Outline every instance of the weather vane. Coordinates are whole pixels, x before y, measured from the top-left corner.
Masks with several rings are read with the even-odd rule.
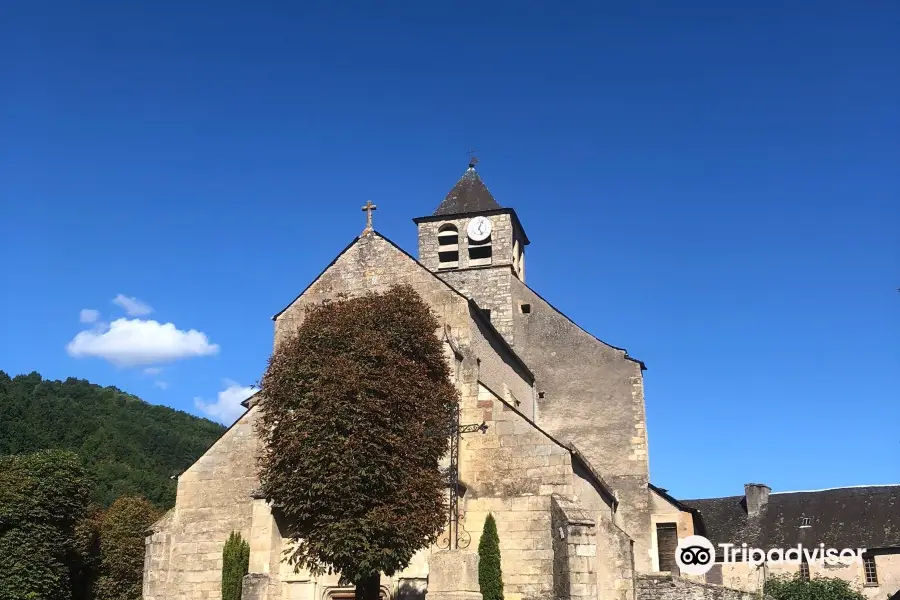
[[[466,153],[469,157],[469,167],[474,168],[476,164],[477,164],[479,160],[477,156],[475,156],[477,150],[474,148]]]

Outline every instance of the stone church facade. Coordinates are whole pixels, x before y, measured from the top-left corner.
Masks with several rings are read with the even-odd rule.
[[[514,209],[498,205],[472,165],[431,215],[414,220],[419,230],[418,260],[375,231],[367,228],[287,307],[275,316],[275,345],[297,328],[306,306],[343,295],[355,295],[401,283],[409,284],[430,304],[441,324],[440,331],[461,397],[461,421],[488,424],[486,432],[463,436],[460,443],[461,521],[473,552],[487,514],[494,514],[500,535],[506,597],[510,600],[553,597],[633,599],[635,571],[649,571],[652,552],[647,438],[642,379],[643,364],[624,350],[602,342],[574,323],[525,284],[525,249],[530,243]],[[258,599],[323,600],[347,595],[335,576],[315,577],[294,570],[280,560],[287,543],[266,501],[256,497],[256,402],[250,398],[247,412],[194,464],[178,477],[176,506],[154,525],[147,542],[144,600],[219,599],[222,545],[232,530],[241,532],[251,545],[249,591]],[[383,581],[385,596],[398,598],[422,593],[427,587],[429,549],[419,553],[405,571]],[[479,216],[482,232],[470,236],[466,229]]]
[[[709,579],[693,580],[670,574],[671,541],[704,531],[704,501],[682,503],[650,484],[642,362],[585,331],[526,284],[525,252],[530,242],[514,209],[500,207],[471,164],[431,216],[413,219],[418,228],[418,259],[368,226],[275,318],[274,346],[296,331],[306,307],[331,299],[384,290],[395,284],[410,284],[433,309],[440,323],[439,331],[461,400],[462,423],[486,423],[487,431],[461,436],[459,459],[461,539],[475,552],[485,518],[493,513],[499,533],[506,600],[563,599],[666,600],[670,598],[715,598],[741,600],[757,597],[752,585],[739,585],[739,573],[724,574],[725,580],[744,591],[732,591]],[[152,527],[147,538],[143,600],[219,600],[223,544],[233,530],[250,542],[250,574],[244,579],[244,600],[340,600],[353,597],[353,589],[341,586],[337,576],[314,577],[281,561],[288,544],[268,503],[259,497],[256,459],[260,446],[254,431],[259,409],[255,398],[248,399],[245,412],[205,454],[178,477],[176,506]],[[421,550],[404,571],[382,579],[382,595],[389,600],[418,600],[428,589],[429,558],[439,547]]]

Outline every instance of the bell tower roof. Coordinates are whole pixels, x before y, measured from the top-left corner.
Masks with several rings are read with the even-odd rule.
[[[475,169],[475,160],[471,160],[464,174],[456,183],[437,208],[432,216],[441,216],[498,210],[502,208],[496,201],[480,177]]]
[[[501,207],[495,199],[475,169],[478,158],[471,158],[467,170],[455,184],[433,213],[427,216],[414,218],[413,222],[419,225],[426,222],[456,220],[478,215],[485,216],[507,214],[511,220],[523,245],[528,245],[529,241],[514,209]]]

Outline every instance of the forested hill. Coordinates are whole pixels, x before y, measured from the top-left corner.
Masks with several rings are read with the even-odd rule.
[[[171,478],[188,467],[220,437],[225,428],[220,424],[163,406],[153,405],[113,387],[103,387],[70,377],[67,381],[45,380],[37,372],[12,378],[0,370],[0,455],[28,453],[44,449],[63,449],[77,452],[83,459],[93,478],[94,500],[106,506],[122,494],[137,494],[164,508],[172,507],[175,497],[175,480]]]

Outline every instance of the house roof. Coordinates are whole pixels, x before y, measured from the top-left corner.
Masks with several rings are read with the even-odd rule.
[[[748,518],[744,496],[688,500],[682,500],[681,504],[697,510],[705,536],[715,544],[722,543],[746,544],[760,548],[789,548],[801,544],[805,547],[812,547],[824,543],[826,548],[857,548],[878,549],[900,547],[900,485],[841,488],[803,492],[771,493],[765,509],[759,517]],[[802,528],[804,516],[809,518],[809,526]]]
[[[649,482],[648,487],[662,498],[671,504],[676,508],[682,511],[689,512],[696,512],[696,509],[687,506],[669,494],[667,489],[658,487]]]
[[[449,192],[434,212],[432,216],[442,216],[496,210],[501,208],[476,171],[472,163],[466,171]]]

